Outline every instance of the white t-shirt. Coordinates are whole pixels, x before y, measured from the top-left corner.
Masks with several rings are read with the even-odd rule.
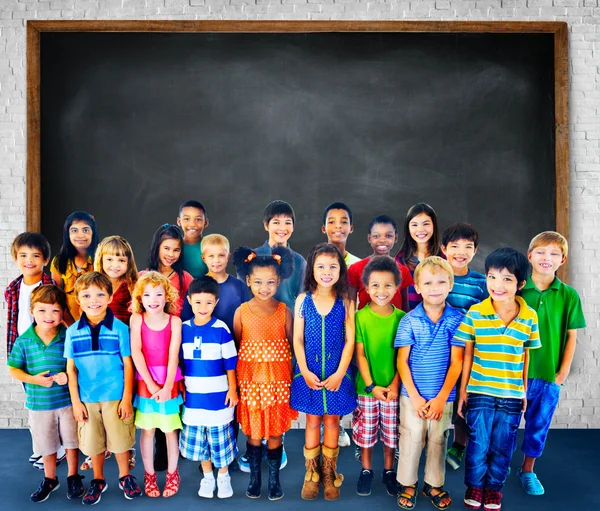
[[[18,334],[21,335],[32,325],[34,319],[30,312],[30,301],[31,295],[34,289],[41,285],[42,281],[40,280],[39,282],[32,285],[26,285],[22,280],[20,287],[18,308],[19,308],[17,328]]]

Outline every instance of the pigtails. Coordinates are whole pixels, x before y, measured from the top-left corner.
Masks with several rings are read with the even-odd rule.
[[[233,264],[236,269],[238,276],[245,281],[247,276],[250,274],[250,263],[253,258],[257,257],[254,251],[248,247],[242,246],[235,250],[232,256],[232,260]],[[252,253],[254,257],[250,257]]]
[[[277,268],[277,273],[281,281],[287,279],[293,275],[294,269],[294,256],[291,250],[285,247],[281,246],[277,246],[272,249],[272,255],[277,262]],[[280,259],[277,261],[277,257]]]

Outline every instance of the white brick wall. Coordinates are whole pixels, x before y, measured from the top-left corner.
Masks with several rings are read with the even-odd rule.
[[[570,112],[571,282],[581,294],[589,328],[579,334],[578,348],[571,375],[563,392],[561,405],[555,417],[555,427],[583,428],[600,427],[600,296],[600,274],[598,267],[600,252],[600,10],[597,0],[487,0],[483,1],[433,0],[413,1],[345,0],[0,0],[0,289],[18,274],[9,254],[10,242],[14,236],[25,229],[25,118],[26,96],[25,69],[25,19],[298,19],[302,20],[363,19],[499,20],[562,21],[569,22],[570,64]],[[5,337],[5,304],[1,309],[0,350],[0,427],[26,427],[26,413],[20,384],[9,379],[6,368]]]

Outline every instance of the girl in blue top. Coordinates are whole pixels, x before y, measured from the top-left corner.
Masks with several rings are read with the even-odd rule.
[[[302,490],[302,499],[311,500],[318,496],[321,469],[319,460],[321,452],[320,439],[320,428],[322,421],[325,426],[323,445],[323,461],[322,472],[325,500],[338,500],[343,476],[336,473],[336,464],[339,451],[338,442],[340,417],[353,411],[356,405],[356,394],[349,366],[353,354],[355,333],[354,320],[355,305],[348,297],[347,269],[341,252],[333,244],[322,243],[314,247],[308,259],[304,286],[306,292],[297,297],[295,306],[294,347],[297,362],[291,389],[291,407],[306,414],[305,453],[307,474]]]

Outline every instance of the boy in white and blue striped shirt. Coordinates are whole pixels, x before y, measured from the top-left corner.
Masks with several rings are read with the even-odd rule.
[[[235,371],[237,363],[237,353],[231,333],[224,322],[211,316],[219,298],[219,284],[211,277],[206,276],[193,280],[188,289],[188,299],[194,313],[194,318],[183,323],[181,353],[186,391],[182,419],[184,426],[180,439],[180,451],[185,458],[200,462],[204,476],[200,483],[199,496],[211,499],[217,486],[219,499],[233,496],[228,468],[238,452],[233,429],[234,408],[238,400]],[[218,477],[215,482],[213,466],[218,469]]]

